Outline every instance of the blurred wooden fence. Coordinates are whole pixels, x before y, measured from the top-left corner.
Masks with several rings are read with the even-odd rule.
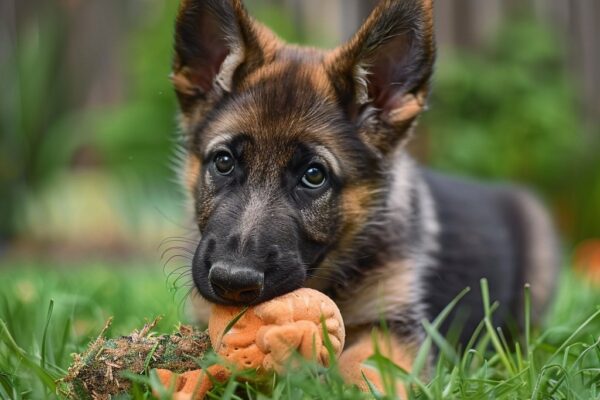
[[[436,19],[439,45],[441,50],[451,47],[475,48],[495,32],[496,28],[517,8],[527,8],[541,21],[549,25],[557,37],[557,45],[565,46],[568,56],[568,64],[579,84],[582,111],[592,123],[600,120],[600,0],[436,0]],[[120,70],[120,50],[116,46],[139,17],[139,11],[152,3],[157,4],[178,0],[52,0],[50,4],[43,0],[2,0],[0,4],[0,59],[7,56],[17,30],[15,26],[40,10],[42,5],[59,10],[68,33],[63,51],[70,76],[76,75],[90,87],[82,88],[83,93],[74,96],[75,104],[115,102],[122,96],[120,88],[124,79]],[[299,36],[311,42],[330,46],[350,36],[379,0],[245,0],[256,5],[276,4],[289,9]]]
[[[593,123],[595,128],[588,131],[598,133],[597,124],[600,120],[600,0],[437,0],[435,4],[437,39],[441,51],[454,47],[476,49],[481,43],[494,34],[499,26],[518,11],[528,11],[537,19],[548,26],[557,37],[557,45],[563,46],[568,57],[567,64],[573,73],[581,96],[581,108],[589,125]],[[325,27],[328,34],[338,42],[349,37],[366,17],[378,0],[270,0],[280,2],[294,10],[301,17],[296,18],[297,28],[309,41],[320,42],[309,33],[321,33]],[[257,3],[265,0],[253,0]]]
[[[496,29],[498,25],[517,11],[524,8],[550,28],[557,38],[557,45],[563,46],[567,59],[567,64],[572,72],[581,95],[581,108],[589,124],[593,124],[599,121],[600,109],[600,1],[596,0],[438,0],[436,12],[438,36],[442,46],[476,47]]]

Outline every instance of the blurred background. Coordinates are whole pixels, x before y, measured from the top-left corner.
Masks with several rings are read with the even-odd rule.
[[[153,274],[165,267],[164,278],[179,267],[186,269],[185,251],[176,248],[179,238],[188,235],[183,198],[173,170],[177,129],[175,121],[176,102],[168,80],[176,0],[1,0],[0,11],[0,266],[6,283],[15,270],[61,270],[55,283],[60,289],[62,277],[110,267]],[[600,215],[600,26],[600,2],[593,0],[439,0],[436,9],[439,55],[429,110],[421,121],[410,151],[423,163],[451,172],[488,179],[518,181],[532,187],[548,202],[564,239],[568,264],[575,253],[578,264],[600,268]],[[349,37],[377,2],[373,0],[247,0],[251,13],[289,41],[331,48]],[[32,288],[19,279],[13,281],[16,295],[31,296]],[[115,280],[104,275],[108,294]],[[179,289],[178,282],[169,285],[170,291]]]
[[[184,299],[191,288],[189,238],[194,236],[173,167],[177,136],[175,98],[168,79],[177,0],[0,0],[0,398],[53,398],[56,379],[65,374],[73,352],[80,352],[99,332],[108,317],[115,316],[109,335],[125,334],[157,315],[165,316],[157,329],[170,332],[179,321],[190,321]],[[560,343],[600,305],[600,23],[600,0],[437,0],[435,12],[439,54],[429,111],[424,116],[409,150],[423,163],[450,172],[489,180],[516,181],[532,187],[548,203],[564,241],[566,266],[555,302],[545,324],[552,332],[549,343]],[[350,37],[377,1],[373,0],[246,0],[251,12],[286,40],[330,48]],[[581,334],[595,339],[600,328],[598,320]]]

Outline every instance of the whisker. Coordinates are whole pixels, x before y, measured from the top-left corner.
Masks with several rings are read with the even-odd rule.
[[[187,262],[189,262],[193,261],[193,258],[186,255],[178,254],[174,254],[165,261],[163,265],[163,271],[167,267],[169,263],[175,259],[180,258]]]
[[[191,266],[187,265],[183,265],[174,269],[173,271],[169,272],[169,273],[166,277],[167,282],[169,282],[169,281],[173,275],[179,273],[179,274],[184,273],[189,271],[191,274]],[[180,271],[183,269],[184,269],[184,271]]]
[[[178,310],[181,314],[183,311],[183,309],[184,303],[193,291],[194,287],[192,284],[192,286],[188,288],[188,289],[182,297],[179,302],[178,306]]]
[[[175,241],[190,242],[188,243],[193,244],[197,243],[193,239],[184,237],[176,236],[169,236],[165,238],[158,244],[157,249],[157,250],[165,244],[171,241]]]
[[[177,286],[178,281],[182,279],[183,278],[189,278],[192,276],[191,271],[187,271],[189,272],[184,272],[179,275],[173,282],[173,285],[176,286]],[[190,282],[191,284],[191,281]]]
[[[185,247],[179,246],[171,246],[173,247],[169,247],[162,252],[161,255],[160,259],[162,260],[168,252],[178,250],[185,252],[193,256],[196,253],[193,251]]]
[[[163,271],[164,273],[171,268],[171,262],[179,258],[182,261],[186,264],[190,264],[190,268],[193,261],[193,259],[186,255],[177,254],[172,256],[163,263]],[[176,268],[176,264],[172,266]]]

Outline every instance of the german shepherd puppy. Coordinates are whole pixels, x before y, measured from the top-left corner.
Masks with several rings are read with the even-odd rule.
[[[232,305],[255,304],[307,285],[331,295],[341,309],[350,336],[341,364],[347,377],[358,383],[362,382],[360,362],[372,354],[370,330],[384,318],[393,336],[387,353],[407,371],[424,336],[421,321],[434,318],[465,286],[475,289],[460,302],[465,338],[482,318],[480,278],[487,277],[492,301],[499,301],[495,324],[503,324],[522,309],[523,284],[531,283],[534,312],[541,312],[551,296],[558,265],[551,224],[537,201],[525,191],[507,186],[488,186],[444,176],[415,165],[404,149],[419,114],[425,109],[435,57],[432,0],[382,0],[352,39],[341,47],[328,51],[285,44],[264,26],[250,18],[240,0],[183,0],[177,18],[172,79],[181,109],[181,125],[185,139],[184,182],[193,199],[195,219],[201,235],[193,260],[193,280],[200,294],[210,302]]]

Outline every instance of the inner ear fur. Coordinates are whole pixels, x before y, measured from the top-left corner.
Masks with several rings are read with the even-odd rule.
[[[175,52],[171,77],[184,117],[198,110],[205,111],[225,92],[232,92],[238,83],[253,70],[264,64],[279,42],[274,34],[251,18],[240,0],[183,0],[180,5],[175,28]]]
[[[359,30],[349,42],[330,53],[326,65],[343,106],[347,109],[349,116],[358,124],[362,131],[369,131],[365,138],[382,151],[394,146],[405,137],[416,118],[425,108],[435,57],[432,0],[383,0],[374,10]]]

